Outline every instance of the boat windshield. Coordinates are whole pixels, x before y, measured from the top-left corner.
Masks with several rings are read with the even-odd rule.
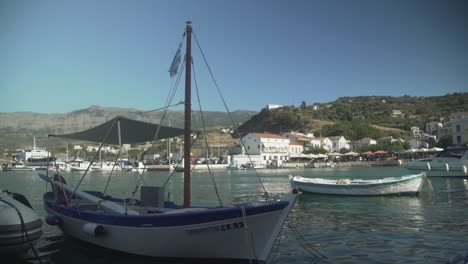
[[[436,157],[445,158],[455,158],[460,159],[464,155],[467,150],[468,152],[468,148],[449,148],[445,150],[436,155]]]

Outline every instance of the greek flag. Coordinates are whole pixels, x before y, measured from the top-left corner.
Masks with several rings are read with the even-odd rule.
[[[169,70],[170,74],[170,78],[171,77],[175,76],[178,72],[179,65],[181,60],[181,50],[182,42],[181,42],[177,51],[174,57],[171,65]]]

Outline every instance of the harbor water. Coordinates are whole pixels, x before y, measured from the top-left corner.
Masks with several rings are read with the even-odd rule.
[[[468,178],[430,177],[434,192],[425,183],[419,196],[389,196],[357,197],[307,194],[300,194],[298,202],[290,214],[289,219],[271,253],[269,263],[444,263],[454,255],[468,253]],[[389,177],[410,174],[404,167],[366,167],[364,168],[328,168],[277,170],[257,170],[262,181],[261,185],[254,171],[215,171],[212,176],[207,172],[195,171],[192,175],[192,197],[193,205],[204,205],[215,206],[219,205],[212,182],[214,180],[223,204],[238,204],[263,200],[264,187],[273,197],[290,192],[289,175],[300,175],[306,177],[364,179]],[[54,252],[48,260],[53,263],[162,263],[150,258],[136,256],[104,249],[62,236],[60,229],[44,224],[43,241],[60,241],[52,245]],[[46,216],[42,203],[42,194],[51,188],[32,171],[20,172],[4,171],[0,174],[0,189],[20,193],[26,196],[41,217]],[[106,193],[120,197],[131,197],[140,178],[136,172],[119,172],[113,174]],[[110,174],[90,172],[84,179],[80,187],[83,190],[104,190]],[[183,179],[182,173],[175,173],[166,186],[166,193],[172,201],[181,202]],[[162,186],[168,178],[169,172],[148,172],[143,175],[144,184],[149,185]],[[62,173],[69,184],[74,185],[78,183],[82,175],[78,172]],[[134,197],[140,197],[138,191]]]

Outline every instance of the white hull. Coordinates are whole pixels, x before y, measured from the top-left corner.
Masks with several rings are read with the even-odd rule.
[[[291,194],[284,199],[290,203],[285,208],[265,213],[249,215],[244,218],[242,215],[219,221],[206,220],[196,224],[178,225],[175,220],[174,226],[152,227],[151,215],[131,216],[147,218],[147,224],[137,227],[118,225],[101,224],[106,232],[100,236],[95,236],[83,231],[84,225],[91,223],[77,217],[71,217],[53,210],[46,205],[46,209],[49,214],[58,216],[61,220],[61,228],[65,234],[96,245],[111,249],[139,255],[164,258],[215,259],[256,260],[265,261],[278,235],[289,212],[297,197]],[[190,213],[183,212],[181,213],[166,213],[170,218],[170,215],[184,217],[190,217]]]
[[[464,177],[468,177],[468,147],[458,147],[449,147],[432,158],[424,159],[420,159],[412,161],[406,164],[405,167],[409,170],[418,172],[425,171],[427,176],[435,176]]]
[[[165,165],[161,164],[163,165],[146,165],[146,167],[142,167],[142,168],[146,168],[147,171],[172,171],[174,170],[174,166],[172,165]]]
[[[422,172],[422,171],[426,172],[426,175],[431,177],[441,177],[445,176],[454,177],[468,177],[468,164],[463,163],[459,160],[452,160],[432,159],[426,160],[422,159],[424,160],[420,160],[412,161],[404,166],[409,170],[415,172]]]
[[[343,195],[360,195],[364,196],[379,195],[404,194],[416,194],[421,190],[423,179],[421,174],[417,175],[411,175],[399,177],[388,178],[377,180],[335,180],[316,178],[305,178],[298,176],[292,178],[291,183],[294,187],[304,192],[324,194]]]

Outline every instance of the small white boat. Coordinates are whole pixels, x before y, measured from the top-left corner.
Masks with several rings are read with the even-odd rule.
[[[468,177],[468,147],[464,146],[455,146],[453,147],[449,147],[438,153],[435,157],[431,158],[419,159],[408,163],[404,166],[409,170],[418,172],[425,171],[427,176],[439,176],[462,177]]]
[[[7,192],[8,191],[0,191],[0,253],[19,254],[29,249],[42,236],[42,221],[35,211],[31,208],[29,203],[25,197],[20,194]]]
[[[299,176],[294,177],[290,176],[291,184],[293,187],[303,192],[339,195],[354,195],[358,196],[375,195],[409,194],[418,194],[422,186],[424,173],[419,174],[377,179],[371,179],[367,180],[357,179],[339,179],[307,178]]]
[[[24,165],[23,163],[14,163],[10,164],[3,164],[2,166],[2,170],[5,171],[33,171],[34,169],[33,167]]]
[[[90,170],[93,171],[109,172],[114,171],[118,171],[122,170],[121,166],[116,164],[113,164],[113,162],[98,162],[92,164]]]

